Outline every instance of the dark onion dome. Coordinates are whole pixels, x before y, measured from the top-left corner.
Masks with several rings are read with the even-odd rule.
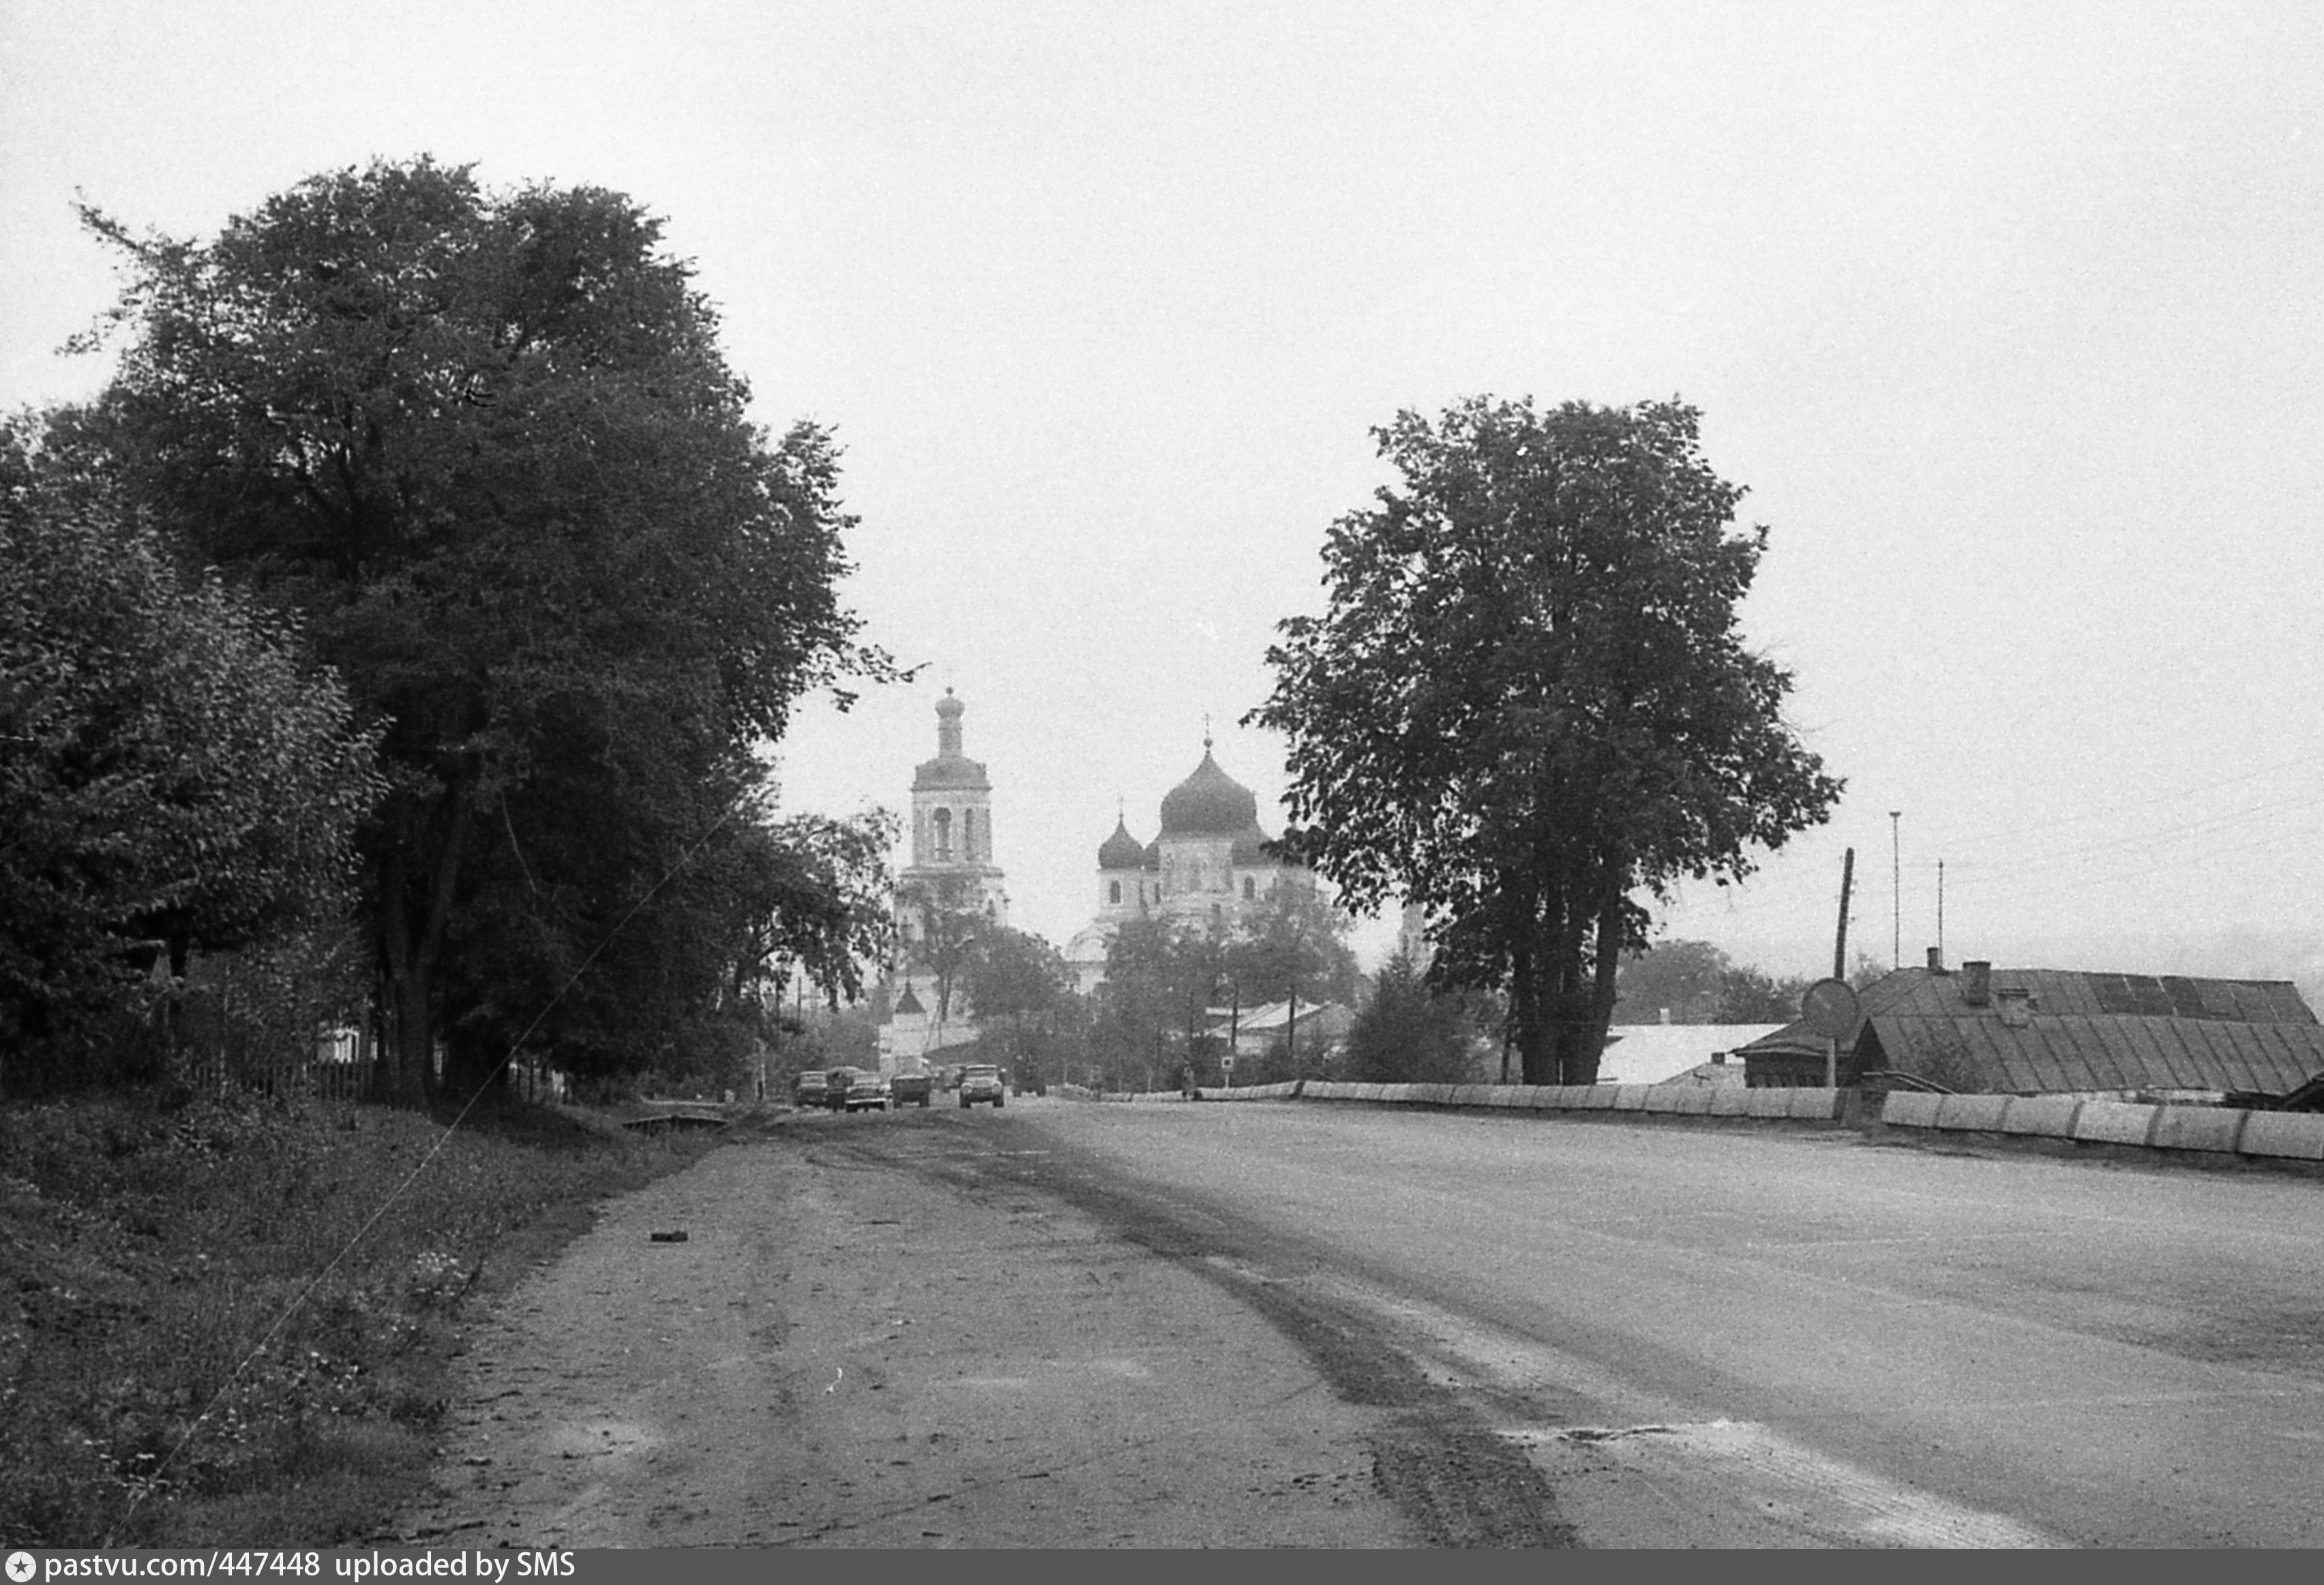
[[[1215,836],[1233,838],[1257,826],[1256,795],[1226,775],[1217,765],[1206,742],[1204,758],[1193,774],[1164,797],[1161,806],[1161,834],[1165,836]]]
[[[1276,865],[1280,862],[1264,850],[1268,840],[1260,827],[1254,824],[1236,836],[1231,852],[1231,864],[1239,868]]]
[[[1118,816],[1116,831],[1101,845],[1098,855],[1100,869],[1104,870],[1131,870],[1142,868],[1147,849],[1127,832],[1125,822]]]
[[[1160,839],[1158,835],[1144,850],[1142,868],[1148,871],[1158,872],[1161,867]]]

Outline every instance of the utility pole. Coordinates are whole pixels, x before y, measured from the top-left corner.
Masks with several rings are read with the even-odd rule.
[[[1901,966],[1901,852],[1898,824],[1902,811],[1891,809],[1892,835],[1892,970]]]
[[[1833,978],[1844,980],[1846,976],[1846,943],[1854,858],[1853,848],[1845,849],[1842,887],[1840,890],[1838,924],[1836,934]]]

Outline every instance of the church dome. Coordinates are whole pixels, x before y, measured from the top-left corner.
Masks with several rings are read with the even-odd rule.
[[[1226,775],[1217,765],[1206,742],[1204,758],[1193,774],[1164,797],[1161,806],[1161,832],[1166,836],[1213,836],[1234,837],[1257,825],[1256,795]]]
[[[1268,840],[1260,827],[1254,824],[1236,835],[1231,852],[1231,863],[1239,868],[1256,867],[1277,864],[1278,861],[1264,850]]]
[[[1139,843],[1127,831],[1125,823],[1118,817],[1116,831],[1102,844],[1098,854],[1099,865],[1102,870],[1135,870],[1143,866],[1146,852],[1145,845]]]

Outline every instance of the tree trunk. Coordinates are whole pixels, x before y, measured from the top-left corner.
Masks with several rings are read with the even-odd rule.
[[[434,972],[448,924],[468,823],[469,796],[465,786],[453,788],[438,805],[443,812],[441,836],[429,843],[429,827],[438,823],[424,816],[408,820],[404,830],[389,838],[391,846],[381,865],[381,925],[383,953],[393,1025],[387,1091],[393,1103],[416,1108],[426,1105],[434,1089],[435,1005]],[[408,854],[418,847],[425,863],[425,891],[414,908],[415,879]]]

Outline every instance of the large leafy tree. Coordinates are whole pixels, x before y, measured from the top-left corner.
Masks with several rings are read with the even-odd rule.
[[[159,538],[93,493],[55,477],[39,457],[31,426],[0,429],[0,1043],[36,1052],[53,1068],[62,1054],[51,1041],[74,1016],[134,1001],[142,961],[133,943],[163,950],[181,974],[189,951],[273,945],[328,925],[347,902],[355,824],[378,793],[368,739],[354,727],[347,700],[333,679],[302,668],[290,627],[215,580],[180,573]]]
[[[1185,1061],[1191,980],[1206,973],[1216,963],[1209,944],[1188,932],[1180,922],[1167,917],[1143,917],[1124,920],[1111,938],[1092,1031],[1092,1048],[1109,1089],[1155,1089],[1173,1081],[1178,1064]]]
[[[981,935],[967,971],[967,992],[976,1013],[984,1048],[1018,1073],[1043,1082],[1056,1067],[1061,1048],[1074,1022],[1072,975],[1056,947],[1037,935],[996,926]]]
[[[87,221],[125,258],[130,285],[114,316],[127,336],[117,379],[74,428],[131,496],[201,558],[304,613],[308,638],[381,733],[387,788],[361,839],[400,1090],[419,1098],[438,1029],[513,1014],[483,1005],[493,987],[445,973],[447,952],[492,934],[534,959],[533,982],[571,975],[647,904],[682,906],[669,882],[738,811],[756,780],[749,745],[778,737],[803,690],[884,668],[835,595],[844,563],[835,448],[810,427],[772,441],[746,419],[747,389],[718,351],[716,314],[660,244],[659,224],[624,196],[590,188],[485,191],[466,170],[420,160],[318,175],[234,219],[207,244],[142,235],[92,210]],[[604,997],[576,985],[601,1046],[614,1047],[687,991],[650,939],[591,971]]]
[[[1401,897],[1427,908],[1437,983],[1506,989],[1526,1083],[1594,1082],[1623,953],[1644,945],[1651,901],[1684,876],[1729,880],[1751,871],[1754,852],[1826,818],[1841,788],[1782,720],[1790,675],[1742,644],[1736,613],[1767,543],[1765,528],[1731,531],[1740,489],[1718,478],[1701,456],[1696,410],[1672,401],[1611,409],[1572,402],[1553,410],[1476,397],[1432,419],[1407,410],[1375,435],[1400,480],[1333,526],[1324,549],[1327,613],[1286,620],[1268,654],[1277,686],[1250,719],[1287,734],[1297,852],[1362,909]]]
[[[908,971],[933,975],[939,1027],[951,1021],[955,1000],[969,1000],[964,994],[982,939],[996,927],[984,905],[980,882],[972,876],[941,873],[910,880],[898,889],[896,898],[899,954]]]
[[[1618,1021],[1631,1024],[1655,1023],[1665,1017],[1675,1024],[1700,1024],[1724,1021],[1757,1021],[1753,1019],[1729,1019],[1725,1016],[1736,967],[1725,952],[1712,943],[1690,940],[1658,942],[1638,955],[1625,957],[1618,976]]]

